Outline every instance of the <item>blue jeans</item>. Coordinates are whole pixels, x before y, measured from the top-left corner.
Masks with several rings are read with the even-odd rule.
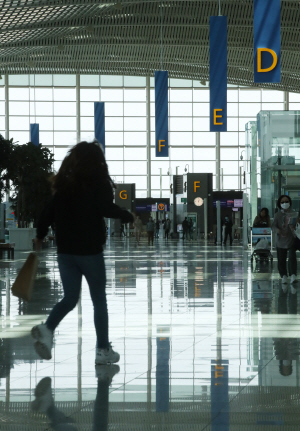
[[[58,254],[58,264],[64,292],[64,296],[62,300],[54,306],[46,322],[47,327],[53,331],[70,311],[74,309],[78,302],[80,296],[82,277],[84,275],[88,283],[94,310],[94,321],[97,337],[97,348],[106,348],[109,346],[108,331],[108,314],[105,288],[106,284],[106,280],[105,267],[103,253],[93,255],[82,255]]]

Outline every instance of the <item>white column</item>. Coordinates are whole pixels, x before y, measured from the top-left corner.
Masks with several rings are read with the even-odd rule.
[[[80,114],[80,74],[76,74],[76,128],[77,138],[77,142],[78,144],[81,140],[81,133]]]
[[[150,76],[146,76],[146,112],[147,120],[146,118],[147,124],[147,197],[151,197],[151,121],[150,100]]]
[[[216,201],[217,215],[217,245],[221,245],[221,210],[220,201]],[[223,239],[224,241],[224,238]]]
[[[289,93],[290,92],[286,91],[284,93],[284,109],[285,111],[289,111]]]
[[[8,74],[5,74],[5,139],[9,139],[9,89],[8,87],[9,83],[9,79]]]
[[[220,132],[216,132],[216,190],[218,191],[222,190],[220,188],[220,149]]]

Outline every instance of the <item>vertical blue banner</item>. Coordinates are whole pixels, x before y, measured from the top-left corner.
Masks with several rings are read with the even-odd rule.
[[[169,338],[163,338],[157,337],[157,356],[156,379],[156,412],[169,412],[169,369],[170,347],[170,343]]]
[[[39,146],[39,124],[37,123],[31,123],[30,126],[30,142],[32,142],[35,146]]]
[[[168,157],[169,154],[168,149],[168,71],[155,71],[155,137],[156,157]]]
[[[280,23],[280,0],[254,0],[254,83],[281,83],[281,46]]]
[[[229,374],[228,376],[229,360],[212,360],[211,363],[211,423],[212,421],[211,430],[214,431],[229,431]]]
[[[102,146],[104,152],[105,154],[105,109],[104,102],[94,102],[94,126],[95,138]]]
[[[210,131],[215,132],[222,132],[227,131],[227,16],[211,16],[209,22],[210,26],[209,33],[209,44],[210,50],[209,57],[210,93]]]

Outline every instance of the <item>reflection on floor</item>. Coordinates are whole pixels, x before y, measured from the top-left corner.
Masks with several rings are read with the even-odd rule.
[[[299,364],[300,310],[297,289],[289,285],[283,290],[276,271],[276,259],[272,265],[263,263],[254,268],[250,267],[250,255],[240,247],[221,247],[171,240],[167,242],[159,238],[152,248],[143,243],[138,248],[133,241],[117,239],[108,243],[105,251],[107,274],[107,291],[110,322],[110,337],[114,347],[122,356],[118,366],[94,367],[95,341],[92,307],[85,280],[83,281],[82,298],[77,308],[66,317],[56,332],[52,361],[44,361],[37,357],[29,333],[31,327],[45,319],[50,309],[62,296],[55,249],[48,249],[42,253],[33,297],[31,303],[25,303],[10,295],[10,287],[28,253],[16,253],[14,261],[0,259],[0,304],[1,316],[0,361],[0,426],[1,430],[162,430],[274,430],[299,430],[299,388],[300,368]]]

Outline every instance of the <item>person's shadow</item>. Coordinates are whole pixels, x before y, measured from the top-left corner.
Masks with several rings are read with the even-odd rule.
[[[35,389],[35,399],[31,405],[32,410],[36,412],[43,413],[48,417],[51,429],[58,431],[77,431],[78,429],[73,418],[71,416],[67,416],[55,406],[55,403],[53,398],[51,385],[52,381],[50,377],[44,377],[37,385]],[[96,376],[98,379],[96,400],[94,405],[93,424],[91,424],[91,431],[107,431],[108,427],[109,399],[109,387],[115,374],[119,372],[120,368],[116,365],[101,365],[95,367],[96,371]]]
[[[276,359],[279,360],[279,371],[282,376],[290,376],[293,371],[292,365],[292,361],[297,359],[299,356],[299,338],[274,338],[273,340],[274,344]],[[280,289],[278,300],[278,314],[297,314],[297,292],[292,286],[290,294],[286,291]]]

